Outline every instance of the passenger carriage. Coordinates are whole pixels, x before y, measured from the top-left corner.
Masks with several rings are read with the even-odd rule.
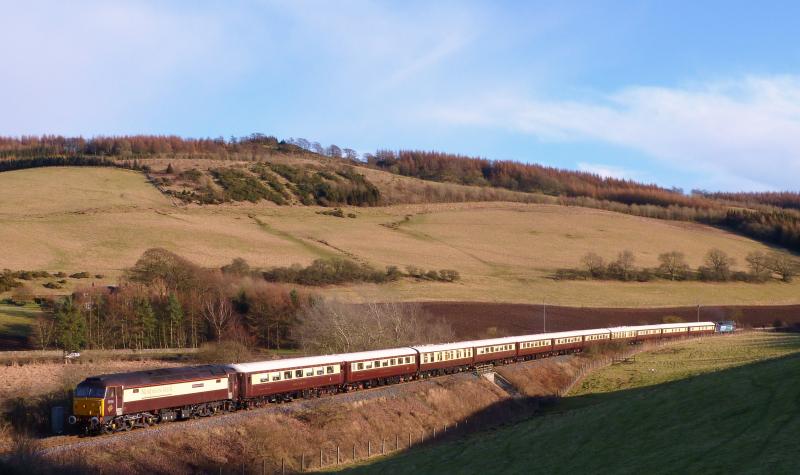
[[[411,347],[418,352],[420,374],[424,376],[446,374],[462,371],[469,368],[473,363],[474,349],[469,341],[456,343],[426,345]]]
[[[238,373],[242,396],[247,405],[256,405],[264,401],[280,401],[332,392],[336,392],[345,382],[345,372],[343,355],[325,355],[317,356],[283,359],[230,365],[230,369]]]
[[[641,342],[651,340],[660,339],[662,336],[662,325],[642,325],[640,326],[636,326],[636,333],[635,342]]]
[[[516,346],[517,337],[507,337],[505,338],[500,338],[484,340],[478,340],[464,343],[471,345],[473,349],[473,360],[475,364],[487,362],[501,363],[507,363],[513,361],[517,355],[517,344]]]
[[[686,323],[669,323],[660,325],[662,332],[662,338],[675,338],[684,337],[688,335],[689,331],[689,325]]]
[[[615,342],[618,341],[630,343],[634,343],[636,339],[636,327],[624,326],[617,327],[607,328],[610,333],[610,339]]]
[[[552,333],[551,336],[553,340],[553,351],[558,353],[577,352],[582,350],[588,344],[601,342],[610,340],[610,331],[607,329],[594,329],[590,330],[581,330]]]
[[[525,335],[516,338],[518,347],[518,357],[527,360],[542,356],[547,356],[553,352],[553,338],[551,333],[542,333],[544,334]]]
[[[362,387],[371,387],[377,385],[389,384],[413,379],[416,375],[418,370],[417,351],[409,347],[351,353],[340,355],[344,362],[346,370],[346,383],[349,388]]]
[[[695,322],[691,323],[687,323],[688,329],[691,336],[703,335],[707,335],[714,334],[716,330],[716,324],[713,322]]]

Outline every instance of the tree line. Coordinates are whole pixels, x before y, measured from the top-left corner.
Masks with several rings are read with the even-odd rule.
[[[713,282],[721,282],[734,281],[763,283],[776,278],[784,282],[791,282],[800,269],[795,259],[787,253],[755,251],[749,253],[745,259],[748,271],[735,271],[736,260],[720,249],[712,248],[706,254],[702,264],[695,269],[691,268],[682,252],[674,251],[663,253],[658,256],[659,265],[655,268],[637,267],[634,253],[629,250],[620,251],[615,259],[608,262],[595,252],[589,252],[582,257],[578,268],[557,270],[555,278],[561,280],[592,279],[648,282],[655,279],[675,281],[695,280]]]
[[[300,342],[311,334],[325,324],[318,319],[345,307],[326,301],[306,288],[267,281],[250,268],[244,260],[237,259],[219,269],[202,268],[179,256],[163,249],[148,249],[134,265],[126,270],[118,287],[93,287],[76,291],[71,296],[43,301],[44,314],[36,320],[32,337],[33,346],[42,349],[55,347],[70,351],[86,348],[101,349],[126,349],[198,347],[207,342],[233,340],[249,346],[276,349],[313,345]],[[392,314],[395,329],[392,338],[416,338],[408,328],[418,329],[441,329],[441,325],[435,322],[395,323],[400,314],[395,307]],[[344,273],[361,271],[345,265],[334,269]],[[409,308],[410,316],[416,315],[415,310]],[[374,313],[371,318],[384,318]]]

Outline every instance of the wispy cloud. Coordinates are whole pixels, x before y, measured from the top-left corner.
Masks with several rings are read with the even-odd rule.
[[[715,82],[678,88],[652,87],[631,87],[593,101],[551,101],[510,94],[474,100],[468,109],[457,107],[441,107],[434,110],[433,115],[444,121],[513,129],[551,141],[598,141],[631,148],[663,161],[671,166],[706,173],[709,186],[735,183],[756,188],[797,187],[796,176],[800,175],[800,78],[792,76],[773,76],[769,77],[748,77],[733,81]]]

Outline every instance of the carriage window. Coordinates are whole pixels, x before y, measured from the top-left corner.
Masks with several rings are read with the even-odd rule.
[[[139,393],[139,389],[137,388],[135,389],[133,389],[133,393]]]
[[[372,369],[372,364],[373,363],[369,362],[365,364],[365,368],[368,369]]]
[[[391,359],[390,363],[391,365],[395,365],[396,363],[396,359],[392,358],[394,359]]]
[[[290,371],[285,371],[284,374],[284,379],[291,379],[292,377],[292,372]]]
[[[324,373],[324,368],[319,368],[316,370],[316,374],[319,375],[323,375]]]
[[[192,384],[192,388],[200,388],[204,386],[204,383],[195,383],[197,384]]]
[[[377,368],[378,368],[382,365],[381,364],[380,360],[376,360],[374,363],[374,367]]]
[[[332,366],[327,366],[326,369],[326,373],[329,374],[333,374],[334,372],[334,370]]]
[[[306,376],[313,376],[314,372],[313,368],[311,368],[306,371]]]
[[[280,381],[281,379],[280,375],[279,373],[272,376],[272,381]]]
[[[301,370],[296,370],[295,373],[295,377],[300,378],[303,376],[303,371]]]
[[[388,364],[388,361],[384,360],[382,366],[384,367],[388,366],[389,362]]]
[[[364,364],[362,363],[357,363],[357,369],[359,370],[363,370],[364,368]]]

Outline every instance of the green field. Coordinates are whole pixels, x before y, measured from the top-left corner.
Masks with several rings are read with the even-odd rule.
[[[32,331],[32,327],[35,319],[41,312],[38,306],[31,304],[23,306],[0,304],[0,348],[9,349],[27,349],[27,340]]]
[[[401,455],[347,470],[356,473],[741,473],[799,473],[800,437],[800,335],[751,334],[695,341],[637,356],[634,365],[622,364],[598,371],[550,414],[511,426],[461,439],[412,450]]]

